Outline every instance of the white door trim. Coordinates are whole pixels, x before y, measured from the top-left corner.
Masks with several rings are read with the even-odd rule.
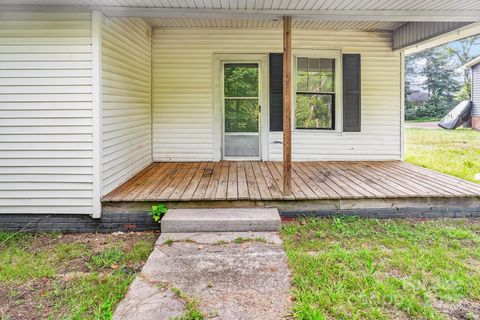
[[[259,63],[260,73],[260,89],[259,87],[261,111],[260,112],[259,134],[260,140],[260,160],[266,161],[268,158],[269,111],[268,86],[268,54],[213,54],[213,73],[212,77],[213,81],[213,118],[212,122],[213,134],[213,161],[220,161],[223,157],[222,153],[223,137],[223,121],[222,80],[223,64],[228,62],[245,63]]]

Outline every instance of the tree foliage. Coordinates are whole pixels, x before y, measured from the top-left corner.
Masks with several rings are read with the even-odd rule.
[[[224,86],[225,108],[225,132],[258,132],[258,115],[259,111],[258,96],[258,81],[259,73],[257,65],[239,64],[227,64],[224,69]]]
[[[441,118],[459,102],[470,99],[471,87],[471,82],[469,70],[459,71],[459,67],[471,60],[473,57],[473,50],[475,46],[479,44],[480,36],[469,37],[450,44],[426,50],[406,57],[405,72],[405,93],[406,97],[415,91],[415,87],[419,87],[428,93],[428,98],[425,102],[419,103],[406,100],[406,111],[405,116],[407,120],[411,120],[421,118]]]

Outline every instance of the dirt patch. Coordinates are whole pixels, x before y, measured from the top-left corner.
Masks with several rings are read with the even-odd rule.
[[[139,271],[143,265],[143,261],[130,261],[127,256],[138,242],[147,241],[153,244],[159,233],[152,232],[135,233],[95,234],[88,233],[82,234],[36,234],[25,239],[21,239],[13,245],[23,250],[34,256],[46,253],[56,261],[54,276],[32,279],[24,281],[16,280],[5,282],[0,281],[0,319],[20,320],[62,318],[69,315],[70,308],[59,303],[55,290],[60,290],[81,277],[85,277],[93,274],[108,275],[114,272],[121,272],[126,275],[130,275]],[[92,265],[92,257],[111,247],[120,248],[124,254],[124,260],[119,268],[105,268]]]
[[[149,235],[156,234],[152,232],[140,232],[136,233],[123,233],[101,234],[84,233],[80,234],[61,234],[55,237],[48,235],[38,235],[33,243],[31,243],[31,249],[41,251],[53,247],[59,243],[80,244],[86,245],[94,252],[100,252],[108,246],[115,244],[119,245],[121,249],[131,248],[132,245]]]
[[[18,285],[6,285],[0,284],[0,316],[6,317],[9,320],[23,319],[27,320],[34,319],[42,319],[47,317],[46,315],[50,313],[49,309],[54,303],[44,298],[53,288],[49,279],[38,279],[40,280],[31,281]]]
[[[438,300],[434,300],[433,305],[438,311],[445,315],[448,319],[465,320],[480,320],[480,301],[475,302],[468,300],[462,300],[456,303],[449,303],[444,301]]]

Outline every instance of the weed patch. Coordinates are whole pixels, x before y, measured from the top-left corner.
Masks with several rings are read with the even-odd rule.
[[[105,234],[25,234],[0,233],[0,319],[110,319],[117,304],[123,297],[129,285],[153,248],[157,235],[153,233],[141,233],[117,235]]]
[[[185,307],[185,312],[182,316],[174,318],[173,320],[204,320],[204,316],[202,312],[198,309],[198,300],[195,299],[190,297],[180,290],[180,289],[173,287],[174,288],[170,288],[177,298],[181,300]]]
[[[480,236],[480,221],[471,219],[407,220],[382,220],[343,216],[326,219],[304,219],[296,223],[285,224],[282,229],[282,235],[293,275],[294,316],[298,319],[390,319],[394,315],[399,318],[434,319],[445,319],[457,309],[465,315],[476,312],[480,298],[480,258],[479,254]],[[450,311],[440,308],[439,304],[448,305]]]

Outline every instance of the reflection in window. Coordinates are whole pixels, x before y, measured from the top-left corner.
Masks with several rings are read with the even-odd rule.
[[[259,132],[259,102],[258,98],[259,94],[259,86],[258,82],[259,76],[258,64],[225,64],[224,69],[224,94],[225,116],[225,132]]]
[[[335,90],[335,59],[297,57],[296,80],[296,106],[295,110],[296,122],[296,128],[303,129],[334,129],[334,112]]]
[[[258,99],[225,99],[225,132],[258,132]]]

